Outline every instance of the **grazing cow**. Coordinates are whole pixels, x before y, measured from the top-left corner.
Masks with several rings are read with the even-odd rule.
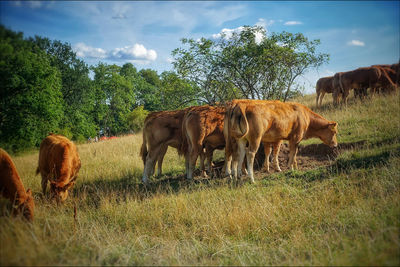
[[[185,108],[184,110],[166,111],[154,112],[149,114],[144,121],[143,136],[143,142],[141,148],[140,155],[142,158],[144,165],[144,169],[142,179],[143,183],[148,184],[148,179],[154,172],[156,161],[158,161],[158,173],[160,176],[162,169],[162,162],[169,146],[176,148],[179,154],[184,154],[181,150],[182,146],[182,123],[186,110]]]
[[[321,78],[317,81],[316,88],[316,95],[317,93],[316,100],[316,107],[317,107],[321,106],[323,98],[326,93],[332,93],[333,91],[332,80],[333,82],[333,76],[328,76],[330,77],[325,77]]]
[[[225,141],[223,133],[223,126],[225,111],[225,106],[213,106],[206,105],[202,106],[196,106],[188,109],[184,117],[182,125],[182,129],[184,140],[181,150],[185,150],[186,166],[186,172],[188,180],[193,178],[193,173],[197,158],[200,154],[200,168],[202,172],[202,176],[207,176],[205,171],[204,164],[203,148],[205,148],[208,162],[208,169],[211,173],[211,163],[213,151],[216,149],[222,149],[225,145]]]
[[[288,165],[292,168],[297,168],[296,156],[300,140],[316,137],[320,138],[325,144],[333,147],[337,147],[336,133],[337,135],[337,123],[326,119],[315,113],[305,106],[297,103],[285,103],[278,101],[254,100],[233,100],[230,109],[226,112],[225,123],[228,121],[227,129],[223,129],[227,139],[233,140],[236,145],[227,142],[226,147],[231,146],[233,159],[232,166],[232,173],[235,178],[241,175],[241,166],[246,152],[248,171],[251,181],[254,182],[253,171],[254,158],[261,141],[266,145],[272,144],[279,145],[282,140],[288,140],[290,152]],[[248,148],[245,147],[248,142]]]
[[[11,158],[6,151],[0,148],[0,194],[11,201],[13,205],[12,214],[22,214],[27,220],[32,221],[34,216],[34,202],[30,188],[26,191],[14,164]]]
[[[380,87],[382,88],[383,92],[389,92],[393,91],[400,85],[399,82],[399,75],[398,71],[399,71],[398,64],[394,64],[390,65],[373,65],[370,67],[375,67],[380,69],[382,74],[380,78]]]
[[[81,164],[80,158],[76,147],[74,143],[64,136],[50,133],[42,142],[40,146],[38,168],[37,166],[36,174],[41,174],[42,182],[41,182],[43,194],[45,194],[47,186],[47,182],[50,181],[50,190],[51,196],[56,198],[57,201],[65,201],[68,195],[68,191],[73,187],[76,181],[79,170],[80,170]]]
[[[350,71],[346,72],[336,73],[334,77],[333,83],[334,91],[334,104],[337,105],[338,103],[338,96],[342,95],[344,104],[347,104],[347,97],[351,89],[355,89],[355,96],[358,95],[361,97],[366,94],[367,88],[370,88],[372,95],[380,87],[391,88],[395,88],[395,84],[391,80],[389,76],[387,71],[385,71],[380,67],[373,66],[371,67],[365,67]]]

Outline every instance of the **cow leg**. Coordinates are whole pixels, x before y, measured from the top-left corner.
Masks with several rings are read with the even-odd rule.
[[[325,91],[324,91],[322,92],[321,93],[319,99],[319,108],[322,104],[322,101],[324,97],[325,93]],[[318,105],[317,106],[318,108]]]
[[[156,160],[160,154],[161,147],[162,145],[157,146],[159,147],[154,148],[150,148],[146,159],[146,163],[144,167],[144,170],[142,178],[142,182],[147,185],[149,177],[154,173],[154,172],[156,161]]]
[[[207,169],[209,174],[211,175],[212,171],[212,163],[213,153],[214,149],[210,146],[206,146],[206,150],[207,166],[208,164]],[[207,174],[205,172],[205,174],[207,178]]]
[[[235,150],[236,152],[237,148],[237,144],[231,140],[227,140],[226,138],[225,153],[225,160],[223,168],[223,172],[227,177],[232,178],[232,164],[233,156],[232,156]]]
[[[234,151],[233,149],[232,160],[232,176],[236,179],[241,176],[241,170],[239,170],[239,165],[240,167],[242,163],[245,155],[245,148],[246,141],[244,140],[237,140],[236,143]],[[241,162],[240,159],[240,158],[242,158]]]
[[[200,163],[201,177],[207,178],[207,174],[205,170],[205,166],[204,162],[206,158],[206,154],[205,149],[204,147],[202,150],[201,148],[200,155]]]
[[[195,146],[189,146],[189,153],[188,160],[189,158],[189,163],[188,167],[189,167],[187,175],[187,179],[191,180],[192,178],[193,180],[193,172],[196,165],[196,162],[198,157],[201,152],[202,148],[202,146],[198,144],[193,145]],[[204,156],[203,158],[203,164],[204,162]]]
[[[289,150],[290,148],[289,156],[289,160],[288,164],[289,168],[293,169],[297,169],[296,155],[297,153],[298,148],[298,144],[292,141],[290,142],[289,143]]]
[[[48,181],[46,177],[42,174],[41,173],[42,178],[41,182],[42,190],[43,195],[45,195],[46,190]]]
[[[254,159],[260,144],[261,138],[258,139],[253,141],[250,141],[249,144],[248,149],[246,154],[247,160],[248,174],[252,183],[254,183],[254,174],[253,170],[254,166]]]
[[[269,162],[271,151],[271,143],[263,143],[264,147],[265,159],[264,166],[264,170],[269,173],[270,169],[269,170],[270,162]]]
[[[278,157],[280,150],[280,146],[281,148],[282,141],[279,141],[273,144],[274,155],[273,153],[273,165],[276,171],[282,172],[281,171],[279,164]]]
[[[347,107],[347,101],[349,93],[349,90],[344,90],[343,94],[342,95],[343,102],[346,107]]]
[[[335,107],[337,107],[339,103],[339,98],[340,94],[335,90],[333,93],[333,103]]]
[[[162,145],[161,149],[160,150],[160,154],[159,152],[157,164],[158,170],[157,175],[160,176],[162,175],[162,166],[163,160],[167,151],[168,147],[168,145]]]

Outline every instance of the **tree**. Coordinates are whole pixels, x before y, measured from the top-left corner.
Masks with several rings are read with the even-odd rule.
[[[128,114],[135,108],[136,104],[135,94],[132,82],[121,74],[121,67],[114,65],[110,65],[99,63],[97,66],[92,68],[95,74],[94,81],[96,91],[95,110],[94,114],[95,120],[102,130],[109,134],[113,135],[129,131]]]
[[[243,26],[241,30],[233,33],[229,36],[222,34],[220,38],[214,41],[210,39],[202,38],[198,41],[191,39],[182,39],[183,45],[189,45],[189,49],[181,48],[175,49],[172,53],[175,59],[174,66],[177,72],[182,78],[186,78],[197,85],[201,89],[198,95],[204,102],[211,103],[228,100],[234,98],[267,99],[280,99],[285,101],[299,90],[300,86],[296,82],[298,77],[305,74],[307,70],[321,65],[329,59],[328,55],[315,52],[320,40],[310,41],[300,33],[294,34],[285,32],[268,36],[263,27],[253,27]]]
[[[51,57],[51,65],[57,68],[61,72],[62,86],[61,90],[64,102],[64,117],[60,126],[67,132],[72,131],[72,138],[82,140],[95,135],[98,129],[91,115],[93,111],[95,94],[92,82],[89,77],[89,67],[81,60],[77,58],[76,54],[72,49],[70,44],[56,40],[52,41],[47,38],[37,36],[28,39],[41,50],[44,50]]]
[[[51,131],[56,131],[63,117],[63,100],[61,90],[61,83],[60,72],[50,64],[51,59],[45,52],[39,49],[33,49],[31,43],[23,39],[22,33],[15,33],[0,26],[0,75],[2,78],[0,81],[0,145],[6,149],[14,152],[40,145],[42,139]]]
[[[159,95],[160,95],[161,109],[164,110],[171,110],[178,109],[197,104],[195,97],[192,97],[196,94],[195,88],[186,80],[182,79],[174,72],[168,72],[166,71],[161,74],[161,85]]]

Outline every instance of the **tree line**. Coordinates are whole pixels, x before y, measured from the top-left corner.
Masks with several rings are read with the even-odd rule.
[[[301,86],[295,80],[308,70],[319,66],[328,61],[329,55],[315,52],[320,40],[310,41],[301,34],[281,33],[267,36],[264,29],[259,27],[245,27],[229,36],[223,35],[217,39],[182,39],[182,47],[172,51],[174,71],[166,71],[159,74],[153,69],[137,69],[132,63],[126,63],[121,66],[100,62],[94,66],[89,66],[82,60],[77,57],[70,44],[38,36],[25,38],[22,32],[15,32],[0,25],[0,129],[0,146],[9,151],[16,152],[39,146],[42,139],[50,132],[59,133],[77,141],[82,141],[100,134],[115,135],[139,131],[148,112],[155,111],[180,109],[189,106],[203,104],[213,104],[237,98],[264,99],[279,99],[285,101],[301,92]]]

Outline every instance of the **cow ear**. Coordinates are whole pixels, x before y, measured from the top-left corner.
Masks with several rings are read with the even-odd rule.
[[[329,124],[328,125],[333,127],[337,126],[337,122],[329,122]]]
[[[27,192],[27,195],[32,197],[32,193],[31,189],[27,189],[26,194]]]

